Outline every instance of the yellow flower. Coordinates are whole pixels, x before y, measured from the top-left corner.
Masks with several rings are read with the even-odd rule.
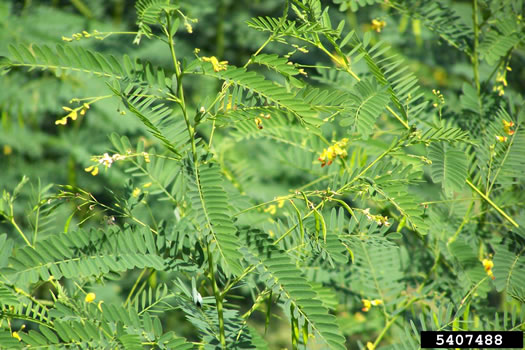
[[[85,302],[88,303],[89,303],[93,302],[96,298],[96,294],[92,292],[91,292],[87,294],[85,298]]]
[[[12,332],[12,337],[16,338],[16,340],[17,338],[19,342],[20,341],[22,340],[18,332]]]
[[[97,175],[99,171],[98,166],[92,166],[88,167],[84,169],[86,172],[90,172],[93,176],[96,176]]]
[[[376,31],[377,32],[381,32],[382,29],[386,26],[386,22],[383,20],[373,19],[372,22],[372,29]]]
[[[362,299],[363,305],[362,311],[367,312],[369,311],[372,305],[371,301],[366,299]]]
[[[137,197],[138,197],[141,191],[140,188],[135,188],[132,193],[132,196],[136,198]]]
[[[263,129],[262,122],[261,118],[257,117],[254,121],[258,129]]]
[[[218,59],[214,56],[210,57],[202,57],[202,60],[206,62],[210,62],[212,64],[213,68],[214,71],[217,72],[224,70],[228,69],[227,68],[228,61],[218,61]]]
[[[515,125],[513,121],[508,122],[505,120],[503,120],[504,130],[507,135],[513,135],[515,131],[510,129],[512,127]]]
[[[496,135],[498,136],[495,136],[497,140],[497,141],[501,142],[505,142],[507,141],[507,137],[506,136],[502,136]]]
[[[86,111],[90,108],[89,104],[85,103],[83,103],[82,110],[81,108],[80,115],[84,116],[82,115],[85,115]]]
[[[494,264],[492,260],[488,259],[484,259],[483,258],[482,263],[487,274],[489,276],[490,276],[494,281],[495,277],[493,274],[492,269],[494,266]]]
[[[383,301],[378,299],[373,300],[371,301],[371,305],[376,306],[382,305],[383,303]]]
[[[271,204],[273,205],[269,205],[265,210],[264,208],[264,212],[268,212],[272,215],[276,214],[276,210],[277,208],[275,204]]]
[[[324,167],[326,165],[330,165],[334,159],[338,156],[342,158],[347,157],[347,152],[345,148],[348,142],[348,138],[344,138],[328,148],[329,149],[324,149],[318,159],[322,163],[320,167]]]
[[[282,208],[284,206],[285,202],[286,199],[282,197],[278,197],[275,199],[279,201],[278,202],[277,206],[278,208]]]
[[[67,112],[69,112],[66,116],[56,121],[55,122],[56,125],[66,125],[67,123],[67,119],[70,118],[73,120],[76,120],[78,116],[78,113],[77,113],[80,108],[74,109],[68,108],[70,107],[63,106],[62,108]]]
[[[506,80],[506,76],[505,75],[507,74],[502,74],[498,73],[497,76],[496,81],[502,83],[505,88],[508,84]]]
[[[374,350],[375,348],[375,347],[372,342],[367,342],[366,346],[367,348],[367,350]]]

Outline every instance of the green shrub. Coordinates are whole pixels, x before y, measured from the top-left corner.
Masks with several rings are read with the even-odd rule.
[[[418,349],[420,330],[525,330],[525,190],[525,134],[520,130],[523,122],[524,29],[522,1],[472,1],[473,6],[462,2],[333,0],[332,8],[318,0],[302,0],[261,2],[138,0],[134,9],[124,1],[72,1],[70,5],[2,4],[0,128],[3,197],[0,210],[0,348],[63,348],[260,349],[290,347],[294,349]]]

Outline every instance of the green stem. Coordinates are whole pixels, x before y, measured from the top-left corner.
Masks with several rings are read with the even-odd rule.
[[[140,281],[144,275],[147,270],[145,267],[136,280],[130,292],[129,293],[127,298],[124,304],[124,307],[128,304],[132,296]]]
[[[398,146],[398,142],[397,142],[393,144],[377,158],[373,161],[364,169],[356,176],[353,179],[338,190],[335,192],[339,193],[350,186],[352,184],[360,178],[371,168],[379,161],[387,155],[394,149]]]
[[[509,216],[497,205],[493,202],[483,193],[474,185],[468,180],[466,180],[467,184],[474,190],[490,205],[507,220],[513,225],[517,228],[519,228],[519,225]]]
[[[224,297],[229,290],[242,280],[251,272],[258,266],[256,265],[252,265],[248,267],[247,267],[240,276],[237,277],[224,288],[221,294],[221,297]]]
[[[479,67],[478,47],[479,39],[478,14],[478,7],[477,0],[473,0],[473,12],[472,16],[473,20],[474,40],[473,54],[471,55],[473,66],[473,72],[478,98],[480,95]]]
[[[196,163],[197,159],[196,144],[195,145],[194,129],[189,119],[185,102],[182,81],[183,74],[179,63],[177,59],[175,51],[173,38],[169,32],[169,28],[171,28],[171,22],[169,14],[167,14],[167,25],[163,28],[165,33],[168,38],[168,43],[174,67],[177,80],[177,96],[179,100],[179,105],[181,108],[190,138],[194,163]]]
[[[177,80],[177,95],[179,102],[187,128],[191,142],[194,167],[195,169],[195,175],[198,182],[199,176],[197,161],[197,154],[194,133],[194,129],[190,122],[186,107],[182,82],[182,78],[183,76],[181,68],[176,56],[173,39],[169,31],[171,27],[170,15],[167,13],[167,24],[163,29],[168,38],[168,42]],[[223,310],[222,297],[217,285],[215,277],[215,272],[212,253],[209,244],[207,248],[208,254],[209,271],[212,282],[213,291],[215,296],[217,308],[220,334],[220,342],[223,349],[226,349],[226,344],[224,327]]]
[[[81,14],[90,19],[93,18],[93,14],[91,10],[85,5],[83,1],[79,0],[71,0],[71,2],[73,5]]]
[[[515,140],[515,138],[517,134],[518,128],[516,128],[513,135],[505,152],[505,154],[493,178],[493,180],[491,184],[489,176],[487,179],[487,186],[486,195],[488,196],[490,193],[499,175],[499,174],[509,155]],[[492,154],[491,156],[491,162],[492,160]],[[490,172],[490,168],[489,166],[489,170]]]
[[[312,43],[320,49],[331,58],[334,62],[338,62],[342,61],[344,64],[343,69],[349,74],[357,81],[361,81],[358,75],[352,71],[348,64],[342,55],[340,60],[336,57],[321,44],[320,40],[316,43]],[[403,126],[407,129],[411,129],[407,122],[402,119],[391,107],[387,106],[386,108]],[[327,37],[337,51],[341,51],[337,46],[333,40]],[[479,95],[479,90],[478,93]]]
[[[219,326],[219,332],[220,342],[223,349],[226,349],[226,344],[224,327],[223,308],[223,298],[216,283],[214,265],[213,260],[213,256],[209,246],[209,244],[207,248],[208,252],[208,258],[209,270],[212,283],[213,291],[215,296],[218,316]]]
[[[376,339],[373,344],[373,348],[375,349],[384,336],[388,330],[395,322],[399,316],[406,309],[413,303],[419,299],[415,297],[414,297],[406,303],[407,304],[396,311],[397,312],[396,316],[395,316],[389,320],[387,322],[382,330]]]
[[[10,223],[14,226],[16,230],[21,236],[24,240],[28,246],[32,246],[31,244],[25,235],[16,222],[14,218],[15,217],[11,217],[10,219]]]
[[[224,19],[226,12],[226,6],[223,0],[219,0],[218,3],[217,19],[216,34],[216,57],[221,58],[224,54]]]
[[[449,244],[455,241],[466,223],[468,223],[468,222],[471,218],[470,214],[474,204],[474,200],[473,202],[472,200],[465,214],[461,224],[460,225],[453,236],[449,239],[447,244]]]

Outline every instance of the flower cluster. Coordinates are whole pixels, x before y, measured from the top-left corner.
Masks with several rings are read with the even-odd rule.
[[[490,276],[494,281],[495,277],[492,271],[494,264],[492,260],[488,259],[483,259],[482,262],[484,268],[488,276]]]
[[[372,22],[372,29],[379,33],[386,25],[386,21],[377,19],[373,19]]]
[[[371,309],[372,306],[378,306],[383,304],[383,301],[379,299],[370,300],[366,299],[362,299],[363,305],[362,311],[367,312]]]
[[[334,159],[338,156],[344,159],[347,155],[347,151],[345,148],[348,143],[348,138],[344,138],[341,140],[336,142],[331,146],[327,149],[323,149],[323,151],[318,159],[321,163],[321,167],[324,167],[326,165],[331,165]]]
[[[503,129],[504,133],[511,136],[512,135],[515,133],[515,130],[510,129],[515,126],[514,122],[510,121],[503,120]],[[507,136],[496,135],[496,140],[500,142],[506,142],[508,138],[507,137]]]
[[[226,70],[227,68],[228,61],[220,61],[214,56],[210,57],[202,57],[202,60],[205,62],[209,62],[212,64],[214,72],[220,72],[218,71]]]
[[[68,118],[69,118],[74,121],[78,118],[78,114],[82,115],[81,116],[85,115],[85,114],[90,107],[88,103],[83,103],[83,105],[74,109],[64,106],[62,107],[68,114],[64,117],[60,119],[55,121],[56,126],[57,125],[66,125],[67,123]]]
[[[263,129],[262,120],[261,118],[268,119],[272,118],[271,117],[271,115],[267,113],[268,114],[260,113],[259,116],[254,119],[254,121],[258,129]]]
[[[388,227],[391,225],[388,221],[388,217],[380,215],[376,215],[370,214],[370,208],[366,208],[363,212],[366,216],[369,221],[375,221],[379,226],[384,225],[387,227]]]
[[[83,38],[87,38],[94,37],[95,39],[102,40],[107,37],[107,34],[101,33],[97,30],[94,30],[92,34],[84,30],[83,32],[73,34],[72,37],[68,37],[62,36],[62,40],[66,42],[70,42],[74,40],[79,40]]]
[[[498,92],[499,97],[500,96],[504,95],[505,90],[504,92],[505,86],[506,88],[508,84],[506,79],[506,75],[507,71],[512,71],[511,67],[506,65],[505,70],[504,70],[497,73],[496,81],[498,84],[493,87],[493,91]]]
[[[95,177],[99,172],[99,165],[103,165],[106,169],[111,167],[114,162],[119,160],[123,160],[130,157],[140,156],[144,156],[144,161],[148,163],[150,162],[149,154],[146,152],[142,152],[137,154],[133,154],[129,150],[127,155],[122,155],[117,153],[110,156],[107,152],[102,156],[92,156],[91,160],[97,163],[88,167],[84,169],[86,172],[90,172]]]
[[[277,205],[273,204],[269,205],[268,207],[264,209],[264,212],[268,212],[272,215],[275,215],[277,211],[277,208],[281,208],[283,207],[285,202],[285,198],[281,197],[278,197],[274,199],[277,200]]]
[[[440,91],[440,90],[433,89],[432,92],[436,97],[437,98],[437,102],[436,102],[432,105],[436,108],[438,108],[438,106],[441,106],[445,104],[445,100],[443,95]]]
[[[508,135],[513,135],[515,131],[510,129],[515,126],[514,122],[510,121],[503,120],[503,126],[504,132]]]

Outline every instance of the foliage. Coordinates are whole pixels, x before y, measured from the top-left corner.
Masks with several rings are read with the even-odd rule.
[[[77,1],[66,4],[1,3],[0,8],[1,151],[0,248],[0,347],[21,348],[298,349],[418,349],[420,330],[525,330],[525,162],[524,103],[521,81],[525,79],[523,1],[419,1],[333,0],[334,7],[318,0],[276,0],[263,2],[138,0],[133,8],[125,1]]]

